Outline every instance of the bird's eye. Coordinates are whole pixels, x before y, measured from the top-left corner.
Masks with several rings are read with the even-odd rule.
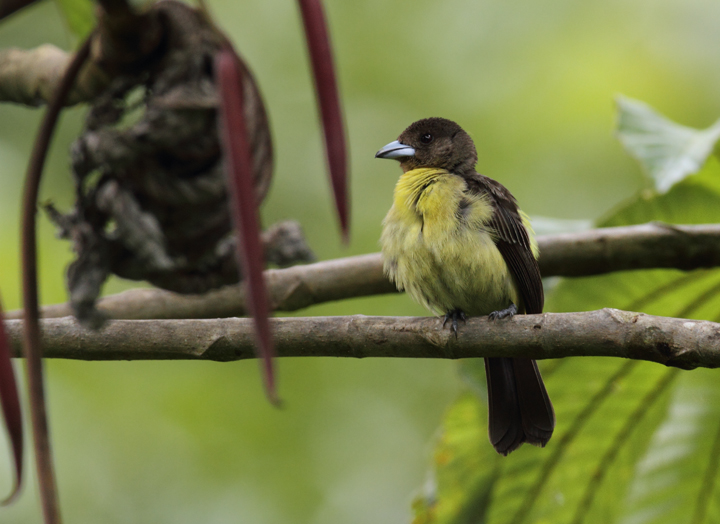
[[[432,142],[433,138],[432,134],[428,133],[427,133],[423,135],[422,135],[420,139],[423,144],[428,144]]]

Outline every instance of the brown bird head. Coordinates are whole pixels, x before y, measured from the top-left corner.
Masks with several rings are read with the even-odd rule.
[[[473,142],[469,135],[455,122],[442,118],[433,117],[417,121],[412,124],[399,136],[397,141],[391,142],[376,153],[376,158],[398,159],[404,172],[417,168],[424,167],[442,168],[457,174],[461,174],[474,172],[474,167],[477,161],[477,153]]]

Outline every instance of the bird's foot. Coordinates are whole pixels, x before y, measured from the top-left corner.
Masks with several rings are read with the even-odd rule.
[[[492,312],[487,316],[491,320],[502,319],[507,318],[511,318],[518,313],[518,308],[513,302],[509,307],[505,309]]]
[[[458,334],[458,320],[466,321],[466,314],[461,310],[457,309],[446,313],[444,318],[443,327],[444,327],[450,319],[452,321],[451,328],[455,335],[457,340]]]

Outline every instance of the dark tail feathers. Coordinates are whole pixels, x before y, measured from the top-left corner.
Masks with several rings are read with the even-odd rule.
[[[485,362],[488,387],[489,415],[489,436],[492,444],[498,453],[505,455],[515,450],[524,442],[543,447],[550,440],[555,424],[554,411],[535,361],[527,358],[486,358]]]

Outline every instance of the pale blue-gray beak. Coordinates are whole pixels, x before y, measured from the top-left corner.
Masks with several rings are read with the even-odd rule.
[[[393,159],[405,157],[413,157],[415,154],[415,149],[396,140],[386,145],[377,152],[375,156],[376,158]]]

